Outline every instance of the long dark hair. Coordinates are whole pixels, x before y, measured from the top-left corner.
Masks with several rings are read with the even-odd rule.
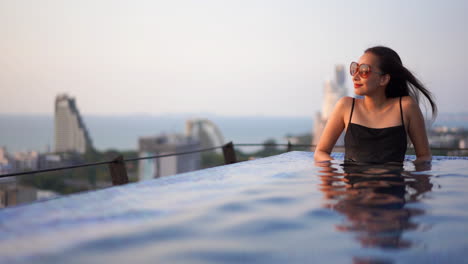
[[[369,52],[377,56],[379,60],[379,67],[383,72],[385,74],[389,74],[391,77],[389,82],[386,88],[385,93],[388,98],[392,98],[404,96],[412,96],[419,104],[419,96],[421,92],[430,104],[432,109],[432,119],[434,120],[437,114],[437,107],[434,101],[432,93],[425,88],[421,83],[407,68],[403,66],[401,59],[395,51],[387,47],[381,46],[375,46],[365,50],[365,53]]]

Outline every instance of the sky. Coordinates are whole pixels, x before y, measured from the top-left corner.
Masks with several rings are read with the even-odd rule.
[[[468,33],[468,1],[400,0],[391,1],[233,0],[155,0],[141,1],[131,0],[0,0],[0,114],[53,114],[55,96],[60,93],[66,93],[76,98],[81,113],[85,115],[108,115],[202,113],[231,116],[312,116],[321,109],[324,85],[327,80],[333,78],[335,65],[344,64],[347,68],[350,62],[358,60],[366,48],[377,45],[385,45],[397,51],[405,64],[434,94],[440,112],[465,112],[468,93],[466,72]],[[347,84],[351,95],[352,82],[348,75]]]

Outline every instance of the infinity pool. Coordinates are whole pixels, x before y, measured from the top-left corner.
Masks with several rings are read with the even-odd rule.
[[[281,155],[96,191],[62,197],[56,199],[0,210],[0,263],[274,263],[468,263],[468,160],[434,160],[431,167],[416,168],[411,162],[405,162],[404,166],[371,166],[343,164],[342,160],[336,160],[331,163],[315,164],[311,152],[291,152]]]

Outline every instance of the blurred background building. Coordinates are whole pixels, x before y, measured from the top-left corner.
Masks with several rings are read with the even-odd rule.
[[[186,136],[191,137],[198,140],[200,143],[201,148],[210,148],[220,146],[225,144],[223,136],[220,130],[214,123],[209,120],[205,119],[190,119],[186,121],[185,134]]]
[[[224,138],[219,128],[211,121],[207,119],[190,119],[185,122],[185,134],[163,134],[147,137],[140,137],[138,144],[139,147],[138,152],[139,157],[144,157],[192,151],[220,146],[224,145]],[[138,177],[139,181],[155,178],[201,169],[202,168],[201,159],[202,152],[173,156],[156,159],[147,159],[139,161],[138,170]]]
[[[155,159],[145,159],[139,161],[138,170],[138,177],[139,181],[182,173],[200,169],[201,159],[200,152],[188,154],[173,156]],[[179,134],[163,134],[155,136],[139,138],[139,157],[144,157],[176,153],[182,152],[193,151],[200,149],[200,142],[192,137]]]
[[[347,88],[345,84],[345,79],[346,74],[344,65],[337,65],[335,68],[335,79],[326,81],[324,88],[324,95],[322,108],[322,112],[317,112],[315,117],[313,129],[313,139],[312,144],[315,145],[317,144],[323,131],[325,125],[335,106],[339,99],[347,95]],[[336,143],[336,146],[344,146],[344,138],[343,133]]]
[[[70,152],[85,153],[88,149],[92,148],[92,143],[88,132],[79,112],[75,99],[65,94],[61,94],[56,97],[55,102],[55,152]]]
[[[0,174],[7,173],[9,173],[11,170],[12,172],[12,162],[11,162],[13,159],[7,152],[5,147],[0,147]]]

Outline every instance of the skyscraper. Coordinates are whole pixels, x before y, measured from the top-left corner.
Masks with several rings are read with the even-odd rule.
[[[347,95],[347,89],[345,85],[345,67],[342,65],[337,65],[335,68],[335,80],[329,80],[325,83],[324,92],[324,97],[323,101],[322,112],[317,112],[315,119],[314,125],[313,138],[313,143],[315,146],[318,142],[327,121],[335,106],[339,99]],[[344,145],[344,140],[342,135],[338,140],[336,144],[338,146]]]
[[[191,137],[200,141],[201,148],[210,148],[220,146],[225,144],[223,136],[220,130],[214,123],[207,119],[190,119],[186,121],[185,132],[185,136]]]
[[[72,152],[83,153],[92,148],[92,143],[87,130],[76,105],[75,99],[65,94],[61,94],[56,97],[55,104],[55,152]]]

